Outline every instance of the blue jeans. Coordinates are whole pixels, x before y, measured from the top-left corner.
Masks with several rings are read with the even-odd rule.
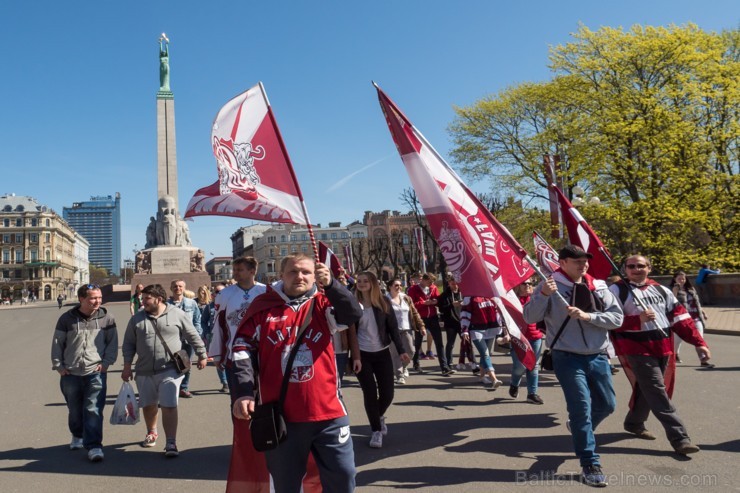
[[[529,395],[537,393],[538,387],[538,368],[537,363],[541,353],[543,339],[536,339],[538,340],[529,341],[535,355],[535,365],[533,370],[527,370],[523,364],[520,361],[516,353],[513,349],[510,352],[512,359],[511,385],[518,387],[525,372],[526,372],[527,386],[527,391]]]
[[[73,437],[82,438],[84,447],[89,450],[102,447],[103,410],[106,398],[107,383],[107,373],[93,373],[85,376],[65,375],[60,378],[60,388],[67,404],[68,410],[68,426]]]
[[[590,465],[600,465],[599,456],[595,451],[596,446],[594,432],[599,423],[615,410],[616,400],[608,358],[605,354],[582,355],[553,349],[552,354],[554,371],[563,391],[567,405],[574,448],[582,467]]]
[[[473,338],[471,333],[471,341],[476,348],[480,356],[480,361],[479,365],[484,372],[488,370],[494,370],[490,357],[490,353],[494,343],[495,339],[483,339],[477,340]]]
[[[191,373],[189,369],[185,374],[180,387],[181,391],[187,391],[189,387],[189,382]],[[194,348],[184,341],[182,343],[182,349],[186,350],[189,357],[192,361],[192,357],[194,354]]]

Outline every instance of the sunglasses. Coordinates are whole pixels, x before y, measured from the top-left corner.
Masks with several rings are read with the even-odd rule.
[[[626,268],[631,269],[644,269],[648,267],[646,264],[628,264],[627,263]]]
[[[96,290],[101,288],[96,284],[88,284],[87,283],[86,288],[90,290]]]

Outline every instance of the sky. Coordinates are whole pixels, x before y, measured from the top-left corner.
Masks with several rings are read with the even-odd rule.
[[[738,28],[739,10],[733,0],[577,1],[544,2],[405,0],[345,1],[164,1],[154,0],[60,2],[56,0],[1,2],[0,59],[0,194],[29,195],[57,211],[92,196],[122,194],[122,257],[131,259],[134,248],[143,248],[148,220],[157,210],[156,93],[159,87],[159,36],[164,31],[170,40],[170,75],[175,104],[180,213],[196,190],[214,182],[218,176],[209,140],[214,116],[228,100],[261,81],[265,86],[313,223],[361,221],[365,210],[407,210],[399,197],[410,184],[385,123],[371,80],[375,80],[446,159],[453,144],[446,128],[454,121],[454,106],[466,106],[520,82],[549,80],[548,49],[569,42],[581,23],[593,30],[603,26],[661,25],[694,23],[708,31]],[[193,244],[206,252],[206,258],[231,255],[230,235],[253,221],[204,215],[189,223]],[[488,191],[490,183],[467,183],[476,191]]]

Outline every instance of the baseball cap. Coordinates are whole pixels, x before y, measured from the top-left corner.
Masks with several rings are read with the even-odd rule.
[[[574,258],[574,259],[587,258],[591,258],[594,256],[592,254],[585,251],[580,247],[575,245],[568,245],[559,251],[559,259]]]

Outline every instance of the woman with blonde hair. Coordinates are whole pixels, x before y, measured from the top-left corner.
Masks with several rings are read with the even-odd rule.
[[[385,420],[385,413],[392,403],[394,395],[394,371],[392,358],[389,346],[393,343],[403,364],[407,365],[411,360],[403,346],[399,333],[397,320],[389,300],[382,295],[376,275],[370,272],[362,272],[356,276],[355,294],[363,309],[363,314],[356,327],[357,336],[360,352],[361,370],[356,374],[363,393],[365,410],[372,430],[372,435],[369,444],[371,448],[382,448],[383,437],[388,432]]]
[[[414,346],[415,334],[418,333],[422,336],[426,336],[426,330],[422,320],[415,308],[412,301],[402,290],[402,284],[400,279],[396,277],[387,282],[388,292],[387,296],[390,302],[396,318],[402,343],[407,354],[413,354]],[[396,376],[396,383],[401,384],[405,384],[409,374],[407,368],[408,364],[403,364],[400,359],[399,355],[395,348],[391,346],[391,350]]]

